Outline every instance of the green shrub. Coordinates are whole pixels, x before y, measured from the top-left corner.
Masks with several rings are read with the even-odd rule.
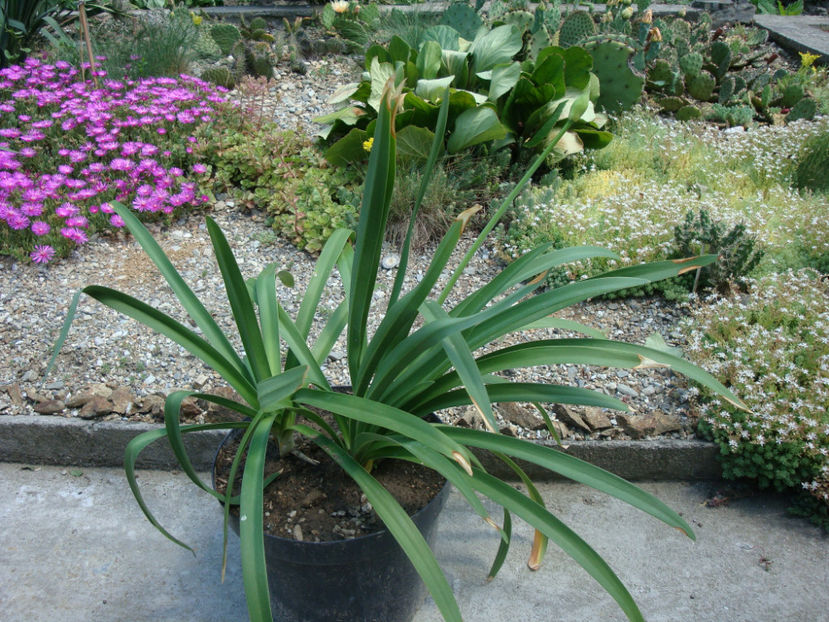
[[[802,190],[807,189],[819,192],[829,192],[829,130],[814,135],[805,141],[794,166],[793,181],[795,187]]]
[[[358,207],[354,192],[361,181],[356,169],[336,169],[327,164],[307,139],[292,131],[281,131],[273,124],[257,124],[255,116],[241,110],[228,108],[216,123],[203,129],[199,138],[199,149],[205,163],[210,165],[212,187],[214,191],[227,193],[241,208],[254,208],[266,211],[275,231],[298,247],[313,253],[318,252],[335,228],[352,226]]]
[[[700,432],[720,445],[724,475],[728,478],[749,478],[764,488],[806,490],[822,503],[829,506],[829,386],[826,382],[829,357],[829,284],[812,270],[805,269],[766,276],[750,284],[751,294],[737,299],[718,299],[711,304],[694,306],[692,315],[681,324],[688,340],[686,351],[691,359],[745,398],[752,413],[744,413],[719,400],[710,398],[705,392],[699,393]]]

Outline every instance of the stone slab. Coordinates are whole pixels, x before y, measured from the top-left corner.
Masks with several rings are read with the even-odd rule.
[[[754,19],[755,24],[768,30],[770,38],[785,48],[796,51],[819,55],[818,63],[829,64],[829,17],[821,16],[790,16],[768,15],[756,15]]]

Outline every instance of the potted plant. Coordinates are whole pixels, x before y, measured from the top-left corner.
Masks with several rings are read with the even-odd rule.
[[[497,211],[436,299],[430,298],[470,215],[467,211],[455,221],[435,251],[430,267],[412,290],[402,294],[410,237],[406,241],[387,309],[372,336],[366,331],[394,178],[395,154],[394,118],[401,96],[390,80],[384,96],[371,149],[362,208],[354,245],[351,231],[336,231],[321,253],[296,318],[291,318],[276,299],[277,266],[270,265],[246,282],[219,227],[208,218],[208,229],[245,355],[241,357],[138,219],[122,205],[115,209],[168,282],[201,335],[149,305],[107,287],[89,286],[82,292],[170,337],[218,372],[239,395],[239,402],[216,395],[179,391],[167,396],[164,428],[137,436],[127,447],[125,464],[129,485],[146,516],[166,537],[186,547],[158,523],[142,499],[135,477],[135,458],[146,445],[167,437],[184,472],[198,486],[224,503],[226,535],[230,507],[238,504],[244,585],[251,621],[271,621],[262,502],[263,488],[270,483],[263,474],[269,442],[284,456],[295,449],[297,437],[315,444],[354,480],[427,587],[446,621],[462,620],[453,593],[420,531],[392,495],[372,475],[378,464],[394,460],[420,464],[441,474],[484,520],[497,528],[502,540],[491,574],[497,573],[510,542],[511,515],[520,517],[537,529],[531,561],[539,564],[549,537],[603,586],[632,620],[643,619],[630,594],[602,558],[544,507],[539,494],[513,459],[526,460],[617,497],[694,537],[689,525],[662,502],[619,477],[563,453],[497,433],[493,402],[555,402],[627,409],[620,400],[585,389],[530,383],[511,383],[496,374],[500,371],[543,364],[576,363],[635,368],[666,366],[686,375],[742,408],[741,402],[710,375],[666,351],[594,337],[530,341],[475,356],[475,351],[509,333],[532,327],[556,325],[550,314],[566,306],[601,294],[676,275],[714,261],[712,256],[629,267],[551,290],[539,291],[545,272],[562,263],[586,257],[614,255],[600,248],[536,249],[509,265],[489,283],[448,309],[443,306],[467,262],[507,207],[571,125],[587,107],[588,92],[573,94],[566,123]],[[230,484],[222,494],[199,478],[182,443],[183,434],[214,428],[239,429],[242,436],[227,479],[232,483],[242,473],[238,497]],[[223,405],[248,419],[181,426],[178,415],[183,400],[190,395]],[[337,265],[345,291],[344,301],[328,318],[313,344],[307,341],[324,285]],[[344,330],[352,392],[334,391],[320,366]],[[460,429],[429,420],[430,414],[463,403],[475,405],[490,430]],[[487,472],[472,450],[489,450],[508,464],[527,485],[527,495]],[[426,170],[432,167],[440,151],[449,98],[445,97]],[[482,494],[504,508],[504,521],[498,526],[477,496]],[[71,309],[57,347],[65,338],[73,315]],[[346,619],[363,619],[346,612]]]

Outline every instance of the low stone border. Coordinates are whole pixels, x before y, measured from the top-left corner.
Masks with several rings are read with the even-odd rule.
[[[106,422],[92,423],[69,418],[53,417],[0,416],[0,462],[76,466],[121,466],[125,445],[139,433],[161,427],[155,424]],[[716,445],[698,440],[655,440],[651,441],[581,441],[568,444],[566,452],[630,480],[715,480],[721,478],[721,470],[717,461],[718,449]],[[219,443],[224,436],[223,430],[186,435],[185,440],[195,467],[200,470],[209,470]],[[141,468],[172,469],[177,465],[167,442],[161,441],[146,448],[137,464]],[[482,455],[481,458],[490,473],[512,479],[514,474],[498,460],[489,455]],[[522,464],[531,478],[540,481],[554,478],[549,471],[527,464]]]

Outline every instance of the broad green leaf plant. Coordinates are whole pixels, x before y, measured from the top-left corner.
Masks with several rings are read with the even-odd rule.
[[[559,159],[585,147],[597,149],[606,146],[612,134],[602,129],[608,119],[594,110],[599,94],[599,81],[591,71],[593,64],[590,54],[581,48],[545,47],[532,58],[520,62],[514,59],[522,49],[521,32],[511,25],[502,25],[490,30],[482,29],[473,41],[466,41],[451,26],[439,25],[426,30],[417,48],[394,36],[387,47],[375,45],[366,50],[363,81],[341,86],[328,102],[343,107],[314,121],[325,126],[319,134],[329,146],[325,154],[328,160],[337,165],[363,161],[366,156],[362,146],[374,130],[386,82],[393,75],[397,83],[405,83],[402,110],[396,115],[395,126],[403,148],[422,142],[424,133],[431,138],[445,88],[450,88],[449,114],[444,138],[446,153],[453,154],[487,143],[493,151],[508,147],[533,153],[541,151],[560,130],[571,106],[582,93],[587,91],[588,103],[557,144],[554,155]],[[560,117],[554,114],[561,103],[567,108]]]
[[[561,263],[613,253],[594,247],[556,249],[543,245],[510,264],[490,282],[451,307],[445,303],[473,253],[558,141],[550,142],[477,239],[442,290],[435,287],[462,235],[470,211],[461,215],[447,231],[421,281],[409,292],[402,289],[408,261],[408,236],[387,308],[374,334],[367,331],[395,171],[395,119],[404,95],[390,80],[382,95],[357,232],[337,230],[325,245],[296,317],[291,317],[277,299],[278,266],[270,265],[246,282],[220,228],[208,217],[207,226],[245,355],[239,354],[139,220],[122,205],[115,209],[171,287],[201,335],[149,305],[108,287],[88,286],[82,292],[169,337],[217,371],[239,395],[239,402],[211,394],[177,391],[166,398],[164,428],[139,435],[126,447],[125,466],[129,485],[144,514],[166,537],[187,548],[157,521],[143,499],[136,477],[136,459],[143,449],[159,439],[168,439],[181,467],[195,485],[224,502],[226,544],[229,507],[237,503],[247,519],[241,523],[240,536],[244,586],[252,622],[271,621],[264,549],[262,498],[266,446],[274,441],[284,455],[301,435],[317,444],[354,479],[420,574],[445,620],[459,622],[462,617],[450,586],[422,536],[401,506],[371,475],[372,466],[384,460],[408,460],[434,469],[450,481],[480,517],[499,531],[501,542],[490,575],[497,574],[510,543],[512,516],[521,517],[537,530],[530,565],[539,564],[549,539],[571,556],[613,597],[631,621],[643,618],[629,591],[599,554],[544,507],[539,493],[513,459],[526,460],[625,501],[693,538],[692,530],[681,517],[656,498],[619,477],[559,451],[498,433],[492,405],[497,402],[564,403],[628,410],[624,402],[597,392],[574,387],[507,381],[499,371],[560,363],[637,368],[666,366],[689,377],[741,408],[739,399],[707,373],[663,349],[623,343],[597,337],[533,340],[479,354],[478,350],[508,334],[552,323],[551,315],[569,305],[616,290],[633,287],[693,270],[714,260],[711,256],[633,266],[542,292],[540,276]],[[234,481],[245,453],[240,495],[220,494],[199,478],[182,441],[184,434],[219,428],[244,430],[228,481]],[[247,420],[182,426],[178,417],[183,400],[190,395],[233,409]],[[328,317],[316,341],[308,338],[323,288],[336,266],[345,289],[345,300]],[[353,393],[334,392],[320,367],[343,332]],[[475,405],[489,430],[461,429],[435,422],[428,415],[456,405]],[[473,450],[489,450],[507,463],[528,487],[527,495],[487,472]],[[587,94],[572,105],[557,139],[585,112]],[[478,494],[504,507],[502,527],[489,515]],[[449,98],[444,94],[436,135],[441,136],[448,112]],[[439,139],[433,142],[426,171],[432,169],[442,147]],[[311,409],[321,409],[334,415],[330,425]],[[57,347],[66,339],[72,314],[71,309]]]

